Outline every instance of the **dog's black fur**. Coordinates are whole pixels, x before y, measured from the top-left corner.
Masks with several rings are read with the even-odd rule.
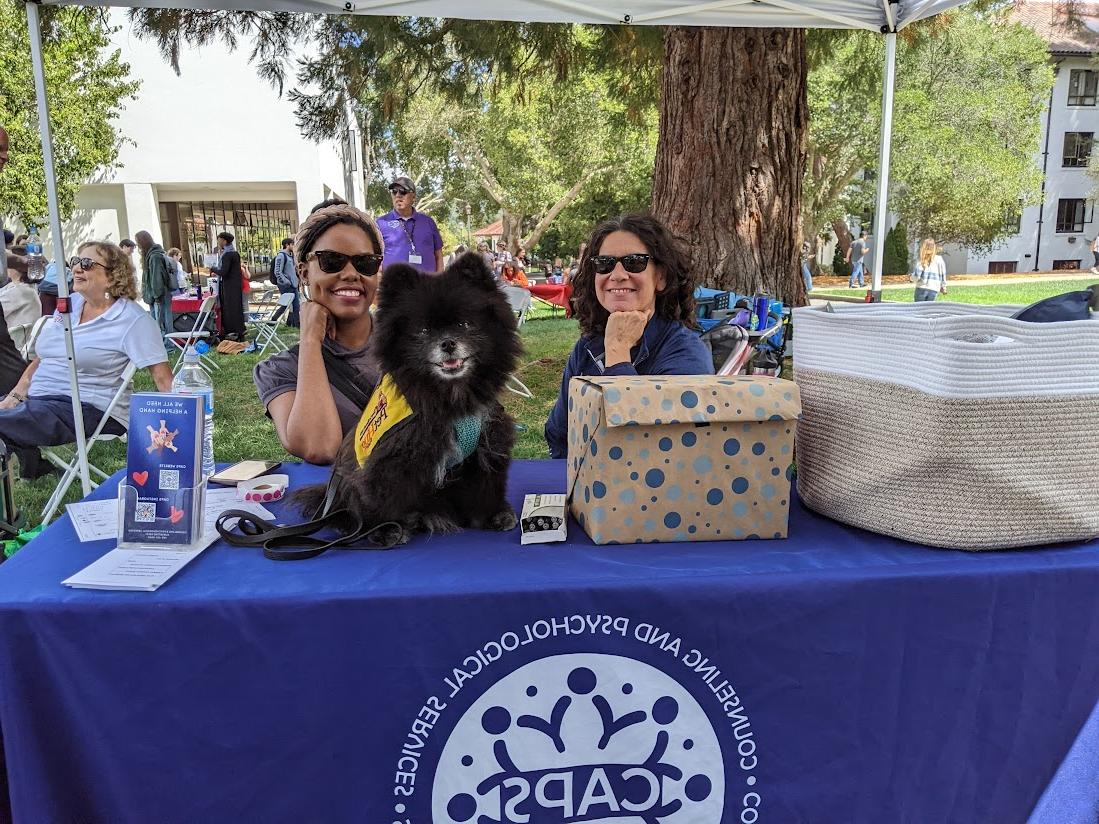
[[[441,274],[424,274],[405,264],[391,264],[383,273],[371,342],[383,372],[390,373],[415,414],[380,439],[361,470],[357,465],[353,431],[344,439],[334,469],[344,475],[332,510],[345,509],[359,517],[364,528],[392,520],[403,528],[382,528],[370,537],[382,546],[404,541],[414,532],[452,532],[464,527],[507,531],[517,525],[516,515],[505,499],[506,480],[515,433],[514,422],[497,399],[516,366],[521,349],[514,313],[479,254],[466,253]],[[448,472],[445,467],[458,454],[453,422],[470,414],[482,418],[481,434],[474,453]],[[294,497],[305,513],[312,514],[323,499],[324,487],[309,487]],[[345,530],[354,528],[353,518],[336,525]],[[450,366],[451,375],[446,377],[440,363]]]

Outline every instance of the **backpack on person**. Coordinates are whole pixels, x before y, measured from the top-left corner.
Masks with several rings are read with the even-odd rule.
[[[270,270],[269,279],[270,283],[281,289],[285,284],[279,281],[277,274],[277,262],[280,256],[286,255],[285,250],[280,250],[272,260]]]

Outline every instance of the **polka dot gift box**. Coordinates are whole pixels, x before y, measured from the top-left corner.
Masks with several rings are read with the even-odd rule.
[[[795,427],[802,408],[795,383],[772,377],[639,376],[635,377],[573,377],[569,389],[568,480],[571,513],[596,544],[762,538],[786,538]]]

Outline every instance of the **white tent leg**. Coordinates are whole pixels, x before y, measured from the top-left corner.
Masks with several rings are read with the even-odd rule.
[[[51,129],[46,91],[39,11],[36,3],[28,2],[26,6],[33,72],[35,84],[50,222],[54,256],[58,269],[58,298],[67,301],[69,295],[65,264],[66,258],[59,212]],[[89,474],[86,441],[78,384],[70,314],[64,311],[62,315],[69,367],[79,472],[84,496],[92,490]]]
[[[881,282],[885,240],[887,232],[887,219],[894,88],[896,57],[896,32],[890,32],[885,35],[885,63],[883,75],[882,115],[875,213],[873,267],[871,289],[877,291],[881,289]]]

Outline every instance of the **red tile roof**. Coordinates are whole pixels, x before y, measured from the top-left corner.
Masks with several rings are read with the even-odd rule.
[[[1009,14],[1010,21],[1021,23],[1034,31],[1048,43],[1050,52],[1066,54],[1099,54],[1099,4],[1085,0],[1073,2],[1056,2],[1037,0],[1018,0]]]
[[[501,236],[503,233],[502,219],[501,219],[472,233],[476,237],[490,237]]]

